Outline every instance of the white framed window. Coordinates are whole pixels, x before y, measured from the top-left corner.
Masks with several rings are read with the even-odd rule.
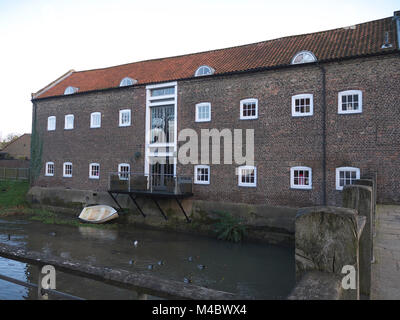
[[[313,114],[313,94],[300,94],[292,96],[292,115],[293,117],[306,116],[312,116]]]
[[[315,55],[312,52],[308,51],[301,51],[297,53],[296,53],[294,57],[292,59],[291,64],[296,64],[311,63],[317,61],[317,59]]]
[[[91,113],[90,120],[90,128],[100,128],[101,126],[101,113],[99,112],[93,112],[95,113]]]
[[[339,92],[338,97],[338,113],[341,114],[347,114],[362,113],[362,91],[358,90],[346,90],[348,91],[343,91]]]
[[[69,86],[65,89],[64,94],[65,95],[73,94],[78,91],[78,88],[72,87],[73,86]]]
[[[202,76],[210,75],[214,74],[215,70],[212,68],[206,65],[202,65],[197,69],[195,73],[195,77]]]
[[[298,166],[296,167],[291,167],[290,172],[290,179],[291,183],[290,184],[292,189],[312,189],[312,170],[310,167]]]
[[[248,99],[244,99],[240,101],[240,119],[242,120],[253,119],[257,119],[258,117],[258,99],[252,98]]]
[[[130,164],[124,163],[122,163],[118,165],[118,171],[119,179],[122,180],[127,180],[129,179],[130,171]]]
[[[206,165],[196,165],[194,168],[194,183],[197,184],[210,184],[210,166]]]
[[[207,103],[199,103],[195,105],[196,109],[195,121],[198,122],[204,122],[211,121],[211,103],[205,102]]]
[[[344,185],[353,184],[354,179],[355,180],[360,179],[360,169],[355,167],[338,167],[340,168],[336,168],[336,190],[343,190]]]
[[[121,127],[130,126],[131,124],[131,110],[129,109],[119,110],[119,126]]]
[[[56,116],[50,116],[49,118],[48,116],[47,126],[47,130],[50,131],[54,131],[56,128]]]
[[[69,115],[65,115],[65,125],[64,129],[67,130],[75,129],[74,128],[74,115],[70,114]]]
[[[257,174],[256,167],[254,166],[242,166],[237,169],[238,170],[237,175],[238,173],[238,184],[239,186],[248,187],[256,187],[257,183]]]
[[[122,79],[120,83],[120,87],[127,86],[129,86],[137,83],[137,80],[135,80],[129,77],[126,77]]]
[[[65,162],[63,165],[63,177],[72,177],[72,163],[70,162]]]
[[[91,163],[89,166],[89,178],[92,179],[99,179],[100,175],[100,165],[97,163]]]
[[[45,175],[48,176],[54,176],[55,169],[54,164],[54,162],[46,162],[45,171]]]

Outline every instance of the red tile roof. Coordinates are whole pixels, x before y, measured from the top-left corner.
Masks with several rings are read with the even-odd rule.
[[[293,57],[298,51],[307,50],[313,52],[319,61],[344,58],[390,51],[397,49],[397,36],[395,22],[391,16],[383,19],[372,21],[345,28],[340,28],[326,31],[287,37],[246,45],[185,55],[138,62],[100,69],[74,72],[63,80],[41,94],[38,98],[63,95],[66,87],[71,86],[79,88],[79,92],[118,87],[123,77],[130,77],[137,80],[139,84],[143,84],[176,80],[193,77],[197,68],[202,65],[208,65],[215,69],[215,74],[221,74],[249,70],[259,68],[265,68],[290,64]],[[384,43],[384,33],[389,31],[389,41],[393,46],[387,49],[380,48]]]

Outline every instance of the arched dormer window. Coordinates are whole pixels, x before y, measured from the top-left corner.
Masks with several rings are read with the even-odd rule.
[[[308,51],[300,51],[294,56],[291,62],[291,64],[295,64],[310,63],[317,61],[317,59],[315,55],[312,52]]]
[[[195,77],[202,76],[210,75],[214,74],[215,70],[212,68],[206,65],[202,65],[197,69],[195,73]]]
[[[64,94],[65,95],[67,95],[76,93],[78,90],[79,89],[71,86],[69,86],[65,89]]]
[[[120,83],[120,87],[133,85],[138,82],[136,81],[138,80],[135,80],[129,77],[126,77],[122,79]]]

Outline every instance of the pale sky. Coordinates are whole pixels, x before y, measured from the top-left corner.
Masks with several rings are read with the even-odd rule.
[[[37,91],[72,68],[77,71],[105,67],[138,61],[222,48],[278,38],[285,36],[327,30],[392,16],[394,11],[400,10],[400,2],[392,0],[371,1],[351,0],[312,1],[212,0],[195,1],[191,0],[138,1],[134,0],[67,0],[0,0],[0,139],[10,133],[31,133],[31,93]]]

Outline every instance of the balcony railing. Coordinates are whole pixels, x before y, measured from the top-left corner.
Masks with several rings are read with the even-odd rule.
[[[186,195],[192,194],[193,188],[193,181],[192,177],[186,176],[178,176],[170,174],[149,174],[126,172],[116,172],[114,173],[110,173],[109,178],[109,191],[116,192],[152,193],[163,194]]]

